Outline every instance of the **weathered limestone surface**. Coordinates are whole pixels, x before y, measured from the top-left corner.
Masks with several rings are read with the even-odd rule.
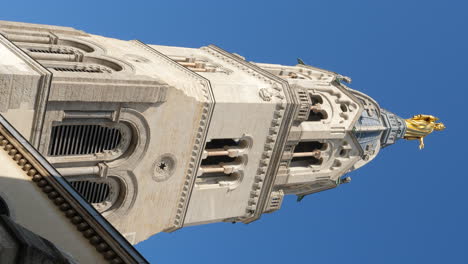
[[[13,51],[0,42],[0,52],[1,56],[0,69],[0,113],[12,120],[17,129],[26,136],[29,137],[33,126],[35,106],[35,100],[37,96],[40,74],[35,71],[23,60],[16,55]]]
[[[370,97],[346,86],[350,79],[333,72],[301,64],[294,66],[249,62],[239,55],[230,53],[212,45],[199,48],[190,48],[148,45],[138,41],[124,41],[85,33],[71,28],[8,22],[0,22],[0,55],[0,110],[81,193],[94,206],[133,244],[159,232],[169,232],[185,226],[223,221],[248,223],[257,220],[262,215],[279,209],[285,194],[294,194],[300,197],[333,188],[350,181],[342,175],[366,164],[376,157],[381,147],[392,144],[401,137],[404,124],[395,114],[391,116],[393,126],[389,128],[389,112],[382,112],[379,105]]]

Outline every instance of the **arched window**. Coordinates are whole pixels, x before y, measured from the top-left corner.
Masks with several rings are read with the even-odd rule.
[[[40,60],[42,65],[53,71],[58,72],[66,72],[97,73],[111,73],[123,70],[121,66],[116,63],[105,60],[74,55],[60,54],[40,54],[40,56],[34,56],[39,60]],[[50,58],[43,60],[40,58],[45,56]]]
[[[69,72],[74,73],[72,72],[91,73],[109,73],[113,72],[109,68],[97,65],[76,64],[70,65],[61,65],[55,64],[57,65],[47,65],[48,68],[56,72]]]
[[[251,144],[251,140],[246,138],[238,139],[222,138],[224,139],[213,139],[207,142],[203,154],[203,159],[199,171],[199,175],[196,182],[200,186],[235,186],[242,178],[243,172],[242,172],[247,160],[247,150]]]
[[[311,121],[316,122],[322,120],[328,119],[328,115],[326,111],[322,109],[323,102],[323,98],[319,95],[316,95],[310,94],[310,97],[311,103],[309,115],[307,119],[307,121]]]
[[[103,122],[101,123],[68,123],[52,126],[50,139],[49,143],[48,154],[51,157],[58,157],[82,155],[107,155],[112,158],[123,153],[128,147],[131,135],[131,131],[129,127],[120,123]]]
[[[313,165],[318,165],[322,164],[323,160],[321,157],[321,152],[327,149],[327,144],[316,141],[309,141],[307,142],[299,142],[295,148],[293,153],[293,157],[291,161],[290,167],[307,167]]]
[[[115,177],[108,177],[104,179],[93,177],[76,177],[72,176],[67,178],[74,189],[87,201],[92,205],[100,212],[105,212],[114,209],[118,207],[119,198],[124,191],[121,183],[119,179]]]
[[[74,52],[72,49],[62,48],[58,46],[34,46],[26,48],[27,51],[35,53],[55,54],[66,54],[70,55],[75,53]]]
[[[6,38],[13,42],[21,48],[33,58],[41,63],[45,67],[57,73],[63,72],[78,73],[109,73],[121,71],[124,69],[120,64],[103,57],[96,57],[94,53],[95,49],[89,45],[78,41],[66,39],[61,39],[54,35],[46,33],[16,32],[2,31]]]

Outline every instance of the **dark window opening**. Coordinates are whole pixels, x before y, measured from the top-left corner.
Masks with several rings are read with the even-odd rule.
[[[328,117],[325,111],[315,112],[312,110],[311,110],[307,119],[307,121],[318,121],[323,120],[328,118]]]
[[[244,139],[222,138],[220,139],[213,139],[205,144],[204,158],[201,162],[200,169],[202,174],[198,176],[197,183],[200,184],[220,184],[222,183],[228,185],[240,180],[239,166],[246,162],[246,158],[244,160],[245,150],[250,143]]]
[[[233,139],[229,138],[225,139],[213,139],[209,142],[206,143],[206,145],[205,149],[212,149],[223,148],[226,146],[230,147],[235,146],[240,146],[240,142],[238,139],[237,141]]]
[[[214,179],[218,180],[223,179],[229,179],[230,175],[232,175],[232,172],[231,174],[217,173],[205,173],[200,176],[197,178],[206,179]]]
[[[291,161],[290,167],[306,167],[312,165],[318,165],[322,164],[323,160],[320,156],[321,156],[321,152],[327,148],[327,144],[316,141],[309,141],[307,142],[299,142],[297,146],[296,146],[294,150],[293,157]]]
[[[33,48],[29,48],[27,49],[31,52],[38,53],[57,54],[63,54],[70,55],[74,54],[74,52],[70,50],[63,50],[55,49],[51,49],[43,48],[45,49]]]
[[[312,105],[321,104],[323,104],[323,100],[321,96],[317,95],[314,95],[310,94],[310,97]]]
[[[341,104],[340,107],[342,111],[343,112],[347,112],[348,110],[348,106],[347,108],[346,104]]]
[[[311,102],[311,108],[309,112],[309,116],[307,117],[307,121],[318,121],[323,120],[328,118],[326,111],[322,110],[321,105],[323,104],[323,100],[321,96],[309,94],[309,95]]]
[[[75,189],[79,193],[90,203],[101,203],[107,201],[109,197],[110,193],[110,187],[108,183],[104,182],[101,183],[84,180],[82,181],[72,181],[71,184]]]
[[[291,161],[290,167],[306,167],[312,165],[321,165],[323,161],[322,157],[318,159],[314,157],[294,157]]]
[[[236,161],[236,159],[235,157],[223,156],[211,156],[201,161],[203,162],[201,164],[202,166],[207,165],[218,165],[224,163],[231,163],[235,161]]]
[[[104,73],[104,71],[100,69],[96,68],[84,68],[68,67],[70,68],[64,67],[52,67],[53,70],[61,72],[78,72],[95,73]]]
[[[315,150],[322,150],[326,149],[326,145],[327,144],[316,141],[309,141],[305,142],[299,142],[296,146],[294,150],[295,153],[300,152],[309,152]]]
[[[219,184],[222,182],[231,182],[231,183],[236,181],[239,180],[240,175],[236,172],[228,174],[220,173],[206,173],[202,175],[197,178],[197,183],[202,185],[206,185]]]
[[[104,151],[109,151],[115,149],[120,143],[122,139],[121,132],[116,128],[111,128],[98,125],[61,125],[52,127],[49,149],[49,156],[85,155],[90,154],[100,153]]]
[[[341,149],[339,153],[340,156],[345,156],[346,155],[348,151],[345,149]]]

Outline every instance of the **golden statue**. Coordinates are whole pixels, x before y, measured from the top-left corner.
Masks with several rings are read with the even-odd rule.
[[[404,138],[408,140],[419,140],[420,144],[419,149],[424,149],[424,143],[423,138],[431,133],[435,130],[440,131],[445,129],[444,123],[436,123],[435,121],[439,120],[438,118],[431,115],[425,115],[419,114],[421,115],[416,115],[409,119],[405,119],[407,129],[405,134]]]

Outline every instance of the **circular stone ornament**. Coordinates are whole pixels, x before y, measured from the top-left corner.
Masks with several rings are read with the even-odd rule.
[[[156,161],[153,166],[153,177],[152,177],[156,182],[160,182],[165,181],[173,174],[175,168],[176,162],[176,160],[174,156],[170,154],[162,154]]]

